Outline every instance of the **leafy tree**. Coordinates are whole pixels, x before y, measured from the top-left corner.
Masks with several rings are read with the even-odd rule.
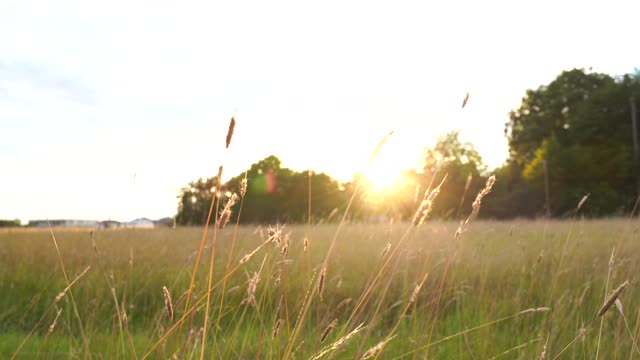
[[[477,192],[483,187],[486,180],[487,168],[480,155],[471,143],[459,141],[459,132],[453,131],[438,139],[434,147],[425,149],[423,174],[425,184],[433,178],[434,182],[432,187],[436,187],[446,173],[447,177],[439,195],[434,204],[433,212],[435,216],[461,218],[470,207]]]
[[[0,227],[20,227],[21,225],[21,223],[19,219],[11,220],[0,219]]]
[[[640,84],[637,74],[616,79],[604,74],[592,73],[576,69],[562,73],[547,86],[542,86],[536,90],[528,90],[519,109],[512,111],[505,132],[509,140],[511,174],[516,169],[520,171],[516,178],[526,181],[528,190],[537,193],[539,199],[531,203],[534,208],[540,205],[540,199],[544,199],[544,162],[547,161],[553,215],[570,214],[582,197],[587,193],[591,193],[586,212],[595,215],[608,214],[630,208],[635,197],[635,179],[637,164],[633,164],[629,98],[633,93],[640,94]]]
[[[593,97],[594,92],[613,83],[613,79],[606,74],[587,73],[583,70],[574,69],[570,71],[564,71],[549,85],[540,87],[536,90],[528,90],[519,108],[510,112],[510,120],[505,127],[505,133],[509,141],[510,154],[513,160],[521,164],[526,164],[534,158],[536,150],[541,146],[543,141],[553,135],[563,138],[567,130],[571,126],[573,114]]]
[[[270,156],[250,166],[246,172],[231,179],[221,186],[220,196],[223,201],[234,192],[239,192],[241,182],[246,176],[248,185],[246,194],[242,202],[242,212],[240,220],[247,223],[275,223],[304,222],[308,220],[309,214],[309,200],[311,201],[312,219],[326,218],[335,209],[343,208],[346,203],[346,195],[339,183],[325,174],[317,174],[311,171],[296,172],[292,170],[281,166],[281,162],[276,156]],[[182,225],[204,224],[208,213],[216,177],[206,179],[201,179],[182,189],[181,199],[178,211],[177,222]],[[238,214],[241,205],[238,201],[233,209],[234,217]],[[310,199],[309,198],[309,184],[312,190]]]

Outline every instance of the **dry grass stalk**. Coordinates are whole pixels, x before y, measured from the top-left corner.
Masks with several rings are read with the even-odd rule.
[[[549,339],[550,334],[548,334],[542,351],[540,355],[539,360],[545,360],[546,358],[546,352]]]
[[[343,307],[347,305],[352,302],[352,298],[349,297],[341,301],[336,307],[336,311],[340,310]]]
[[[223,166],[221,165],[220,164],[219,169],[217,176],[217,180],[214,193],[214,197],[217,196],[217,195],[220,190],[222,186],[222,180]]]
[[[380,150],[382,147],[394,133],[394,131],[392,130],[378,143],[371,155],[368,161],[369,164],[373,161],[380,151]]]
[[[271,241],[269,240],[267,240],[257,247],[250,253],[245,255],[239,260],[239,264],[243,264],[249,261],[254,254],[256,253],[263,247]]]
[[[281,244],[281,253],[283,260],[288,254],[289,243],[290,237],[290,233],[289,233],[284,236],[282,241]]]
[[[294,354],[298,352],[305,342],[304,341],[303,339],[298,345],[294,351],[292,353],[292,358],[294,358],[293,355]]]
[[[584,290],[580,298],[579,297],[578,305],[579,307],[583,304],[584,300],[585,299],[588,292],[589,292],[590,288],[588,285]]]
[[[421,283],[417,284],[416,285],[409,300],[409,304],[411,304],[415,302],[419,293],[420,290],[424,282],[424,279]],[[426,277],[425,275],[425,279],[426,281]]]
[[[249,261],[252,256],[257,250],[257,249],[250,253],[245,255],[239,260],[239,264],[243,264]]]
[[[223,209],[220,214],[220,217],[217,224],[218,224],[218,229],[222,229],[226,226],[230,219],[232,212],[231,208],[234,206],[237,201],[238,196],[234,193],[233,193],[226,203]]]
[[[482,199],[488,194],[489,194],[496,180],[495,175],[493,175],[488,178],[484,188],[478,193],[472,205],[472,211],[468,218],[463,222],[460,225],[455,234],[455,238],[457,238],[464,232],[466,227],[468,223],[476,218],[480,210],[481,204]]]
[[[551,308],[545,307],[541,307],[537,308],[532,308],[520,311],[518,314],[519,315],[536,312],[547,312],[551,310]]]
[[[338,349],[348,342],[352,337],[365,328],[364,324],[360,324],[352,331],[350,333],[339,339],[330,345],[324,348],[319,352],[314,355],[311,359],[313,360],[317,360],[334,351]]]
[[[596,318],[603,316],[615,302],[623,291],[628,285],[628,281],[625,281],[624,283],[620,285],[617,289],[614,290],[612,294],[607,300],[597,313]]]
[[[543,348],[543,351],[541,352],[539,360],[545,360],[546,358],[546,349],[547,345],[545,344]]]
[[[463,110],[466,105],[469,99],[470,94],[468,93],[470,92],[467,92],[463,100],[461,108],[462,108]]]
[[[321,336],[320,341],[322,343],[325,341],[329,334],[332,330],[337,324],[337,319],[335,319],[326,327]]]
[[[393,339],[396,335],[393,336],[388,338],[380,342],[376,345],[365,352],[361,358],[362,360],[372,358],[378,356],[379,354],[389,341]]]
[[[383,259],[388,252],[390,251],[391,247],[390,241],[389,243],[388,241],[385,247],[381,253],[379,259]]]
[[[50,335],[54,330],[58,319],[61,314],[62,310],[63,309],[59,309],[58,308],[57,313],[53,321],[50,326],[49,326],[47,335]]]
[[[245,175],[244,177],[240,182],[240,196],[243,197],[246,195],[248,181],[247,183],[247,174],[245,171]]]
[[[166,286],[162,286],[164,287],[162,288],[165,304],[165,308],[170,321],[173,321],[174,313],[173,303],[172,302],[170,293]]]
[[[125,306],[124,302],[121,307],[121,314],[123,325],[126,326],[128,325],[128,318],[125,307]]]
[[[282,320],[280,317],[276,322],[273,329],[272,334],[272,339],[276,339],[275,338],[279,333],[281,326]]]
[[[445,175],[441,182],[437,187],[430,191],[428,188],[425,192],[424,197],[418,209],[414,215],[413,221],[414,225],[419,226],[425,221],[432,209],[433,203],[435,199],[441,191],[441,187],[445,181],[448,175]]]
[[[338,208],[334,208],[329,214],[326,219],[327,222],[333,219],[333,218],[338,212],[339,211]]]
[[[317,289],[318,293],[319,296],[322,301],[323,298],[323,292],[325,279],[326,273],[326,268],[323,267],[321,271]]]
[[[532,343],[537,342],[542,340],[542,338],[537,338],[511,348],[497,355],[490,358],[489,360],[493,360],[508,354],[515,351],[526,347]]]
[[[284,225],[281,229],[277,224],[275,228],[270,226],[269,225],[268,232],[268,240],[269,240],[276,244],[277,247],[280,248],[282,244],[282,232],[284,228]]]
[[[234,131],[235,125],[236,125],[236,121],[234,117],[232,117],[229,125],[228,132],[226,138],[226,148],[229,148]]]
[[[612,270],[615,263],[615,248],[613,248],[612,251],[608,264],[609,269]]]
[[[583,197],[578,204],[576,210],[577,213],[584,204],[587,200],[590,195],[590,193],[589,193],[584,196]]]
[[[54,303],[58,303],[66,294],[69,289],[82,277],[88,272],[91,267],[92,266],[87,266],[82,273],[75,278],[67,287],[57,295],[54,301]]]
[[[465,185],[460,201],[456,217],[460,217],[460,213],[462,210],[465,199],[470,186],[473,179],[473,175],[470,173],[467,178],[466,181]]]

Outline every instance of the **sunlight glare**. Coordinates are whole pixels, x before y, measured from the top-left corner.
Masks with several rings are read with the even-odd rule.
[[[408,159],[413,158],[407,152],[396,138],[391,137],[372,161],[362,172],[367,189],[367,192],[371,195],[383,195],[390,192],[394,188],[406,181],[403,176],[402,172],[412,167]]]

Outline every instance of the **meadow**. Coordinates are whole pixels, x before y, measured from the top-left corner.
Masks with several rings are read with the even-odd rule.
[[[628,359],[640,357],[636,344],[640,319],[636,274],[640,273],[640,245],[638,241],[639,222],[635,219],[475,221],[456,239],[457,222],[428,221],[419,227],[409,223],[290,225],[268,227],[230,224],[222,230],[209,228],[191,294],[187,294],[203,233],[203,228],[90,230],[86,229],[0,229],[0,357],[5,358],[191,359],[203,357],[219,359],[280,358],[303,359],[315,358],[444,359]],[[596,315],[615,288],[628,280],[628,284],[612,307],[601,316]],[[325,268],[322,263],[335,237],[335,246]]]

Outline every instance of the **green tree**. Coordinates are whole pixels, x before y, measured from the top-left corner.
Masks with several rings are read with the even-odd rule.
[[[571,125],[573,114],[592,98],[595,92],[614,83],[614,79],[605,74],[587,73],[583,70],[576,69],[569,71],[564,71],[552,82],[548,85],[540,87],[536,90],[527,90],[519,108],[511,111],[509,115],[510,120],[505,127],[505,133],[509,141],[510,156],[520,164],[526,164],[534,158],[536,150],[541,146],[543,141],[553,135],[563,139],[567,130]]]
[[[220,195],[223,201],[234,193],[239,193],[240,183],[246,176],[248,184],[246,193],[242,203],[242,214],[240,220],[245,223],[276,223],[307,222],[309,215],[309,200],[311,201],[311,212],[312,220],[324,219],[335,209],[342,209],[346,204],[346,194],[341,184],[325,174],[317,174],[311,171],[296,172],[290,169],[282,167],[279,159],[272,155],[254,164],[244,173],[234,177],[221,186]],[[182,225],[204,224],[208,213],[216,177],[191,182],[187,187],[182,189],[177,218],[178,223]],[[233,209],[234,219],[239,212],[241,205],[239,201]],[[311,198],[309,198],[309,186],[311,186]]]
[[[480,155],[471,143],[459,141],[459,132],[453,131],[440,138],[433,147],[425,149],[423,174],[425,184],[435,176],[433,186],[434,188],[446,173],[447,177],[440,194],[434,204],[433,211],[434,215],[447,218],[451,217],[459,218],[465,214],[470,207],[477,192],[483,187],[486,180],[487,168]]]
[[[520,171],[516,178],[526,181],[528,190],[538,193],[538,199],[544,199],[544,162],[547,162],[551,199],[551,208],[554,215],[570,214],[584,194],[591,193],[586,212],[595,215],[601,215],[629,209],[635,197],[635,177],[637,173],[632,154],[629,98],[633,93],[640,94],[640,84],[636,75],[613,78],[608,75],[575,70],[563,72],[547,86],[542,86],[536,90],[528,90],[519,108],[510,113],[510,121],[506,124],[505,133],[509,141],[511,174],[516,169]],[[531,206],[540,207],[540,200],[535,200]]]

